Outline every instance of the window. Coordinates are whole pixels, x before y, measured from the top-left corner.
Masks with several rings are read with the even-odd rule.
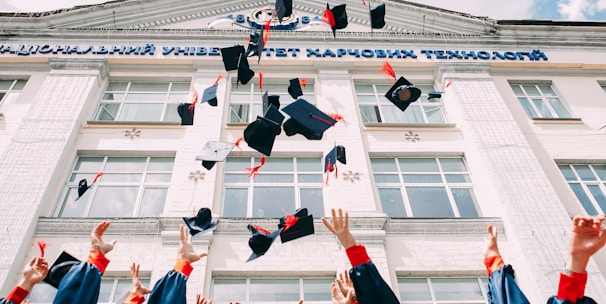
[[[13,103],[18,97],[26,82],[25,80],[0,80],[0,110],[3,106],[7,106]]]
[[[233,82],[231,88],[229,119],[229,123],[246,123],[254,121],[257,116],[263,116],[262,109],[262,97],[265,91],[270,95],[280,95],[280,109],[294,101],[288,93],[288,84],[263,84],[263,91],[260,90],[257,83],[252,82],[246,85],[237,84]],[[302,87],[304,96],[298,97],[304,99],[310,103],[315,104],[314,84],[308,81],[305,87]]]
[[[602,89],[606,92],[606,84],[600,84]]]
[[[268,278],[228,279],[214,278],[213,283],[211,297],[214,304],[226,304],[232,302],[239,302],[243,304],[254,303],[296,303],[300,300],[304,300],[307,303],[332,303],[330,286],[334,279],[328,278],[276,278],[272,279]]]
[[[102,277],[101,282],[98,303],[102,304],[107,303],[123,303],[130,292],[132,288],[132,280],[129,278],[111,278]],[[46,283],[40,283],[35,285],[29,294],[30,303],[33,304],[52,303],[58,290]],[[142,284],[149,287],[150,279],[146,278],[140,277]]]
[[[525,111],[530,118],[571,118],[570,114],[552,87],[552,85],[544,84],[510,84],[513,90]]]
[[[389,217],[422,217],[439,218],[468,217],[473,218],[478,217],[477,204],[470,175],[463,158],[371,158],[371,163],[383,210]]]
[[[442,278],[410,278],[398,278],[399,295],[402,303],[430,303],[434,304],[443,303],[456,303],[460,304],[475,303],[486,303],[486,292],[487,280],[474,277],[466,277],[456,278],[452,277]]]
[[[323,164],[320,158],[267,158],[265,165],[260,169],[257,176],[250,179],[244,169],[253,167],[259,163],[259,159],[252,157],[230,157],[226,159],[224,182],[225,186],[223,210],[223,217],[251,217],[278,218],[284,216],[286,212],[293,213],[297,208],[306,207],[311,215],[324,215],[323,194]]]
[[[163,210],[167,192],[170,183],[174,161],[174,157],[108,157],[80,156],[76,162],[68,180],[58,217],[157,217]],[[77,201],[78,191],[78,184],[81,179],[87,179],[89,187],[90,186],[98,172],[104,172],[95,185],[91,187]]]
[[[558,166],[571,188],[589,216],[590,215],[598,215],[606,213],[606,164],[571,164],[569,165],[560,165]]]
[[[190,82],[184,82],[154,83],[148,82],[110,82],[104,94],[101,102],[95,116],[95,120],[102,121],[135,121],[158,122],[180,122],[180,118],[177,112],[177,107],[180,103],[189,102]]]
[[[421,124],[441,124],[446,123],[446,120],[441,100],[441,98],[433,98],[429,101],[427,92],[434,91],[433,87],[429,85],[416,86],[423,92],[420,98],[415,102],[411,103],[409,107],[403,112],[387,99],[384,95],[390,89],[391,85],[360,84],[356,83],[355,87],[357,98],[359,104],[363,122],[366,123],[398,123]]]

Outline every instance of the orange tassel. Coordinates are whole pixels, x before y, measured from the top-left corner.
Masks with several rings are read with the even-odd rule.
[[[263,92],[263,72],[259,72],[259,87],[261,92]]]
[[[260,165],[255,166],[251,168],[245,168],[246,171],[248,171],[248,176],[249,178],[253,178],[257,175],[260,168],[264,165],[266,160],[265,157],[266,156],[262,156],[260,160]]]
[[[337,113],[331,113],[329,114],[328,114],[331,118],[337,121],[342,121],[346,126],[348,123],[343,117],[343,116]]]
[[[241,142],[245,139],[243,138],[245,137],[241,136],[240,137],[236,139],[235,143],[235,147],[238,148],[239,151],[238,154],[239,157],[242,153]]]
[[[253,225],[254,229],[261,233],[262,233],[266,235],[272,234],[271,233],[271,232],[257,225]]]
[[[300,84],[302,87],[306,87],[307,81],[307,79],[306,78],[302,78],[301,80],[300,78]]]
[[[389,63],[386,61],[383,65],[383,67],[379,70],[381,71],[386,74],[386,75],[391,77],[395,80],[396,79],[396,75],[395,72]]]
[[[98,179],[98,178],[104,174],[103,172],[99,172],[95,177],[92,184],[95,184]]]
[[[445,88],[447,88],[451,86],[452,85],[452,81],[448,80],[445,86]]]
[[[41,257],[44,257],[45,253],[45,249],[47,248],[47,243],[44,241],[38,241],[38,245],[40,249],[41,253]]]
[[[265,32],[263,37],[263,41],[264,45],[266,44],[269,38],[269,34],[271,23],[271,22],[273,18],[270,18],[264,25]]]
[[[215,82],[214,81],[214,85],[217,85],[220,80],[222,77],[222,76],[223,75],[219,74]]]
[[[189,110],[190,110],[194,109],[195,105],[197,102],[199,97],[197,92],[194,88],[193,93],[193,98],[192,98],[193,100],[190,106],[189,105]]]
[[[283,232],[287,230],[295,225],[299,219],[299,218],[291,214],[287,214],[285,217],[285,220],[283,225],[284,227]]]

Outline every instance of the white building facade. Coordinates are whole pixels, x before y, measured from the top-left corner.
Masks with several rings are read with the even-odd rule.
[[[484,303],[486,276],[483,261],[485,227],[491,223],[500,229],[499,245],[504,259],[515,267],[517,280],[532,303],[544,302],[557,291],[559,274],[566,261],[571,217],[577,214],[597,215],[606,213],[606,59],[606,27],[603,23],[493,20],[404,1],[386,1],[386,27],[370,31],[368,8],[354,0],[346,2],[349,26],[335,34],[320,21],[326,2],[312,0],[293,4],[293,14],[280,24],[274,20],[262,58],[248,58],[255,76],[247,85],[236,85],[237,71],[225,71],[219,49],[246,42],[252,28],[264,23],[275,1],[182,1],[153,0],[112,2],[45,13],[0,13],[0,211],[6,218],[0,225],[0,239],[5,249],[0,257],[0,291],[5,296],[18,281],[25,263],[39,252],[37,241],[48,242],[46,257],[53,261],[63,250],[84,260],[90,248],[89,233],[100,220],[112,221],[105,238],[118,240],[103,280],[100,303],[113,303],[130,290],[129,266],[140,262],[143,281],[152,284],[172,268],[178,251],[178,224],[205,206],[219,219],[217,230],[194,238],[194,248],[210,255],[195,264],[188,282],[188,297],[192,302],[198,292],[218,303],[298,303],[330,303],[330,282],[350,265],[338,242],[319,220],[335,207],[349,211],[353,235],[365,246],[381,274],[404,303]],[[260,112],[263,91],[279,95],[282,108],[293,101],[287,92],[289,78],[307,79],[302,97],[326,113],[337,113],[345,119],[327,130],[320,141],[280,134],[257,177],[249,179],[244,168],[259,165],[261,154],[243,143],[222,163],[207,171],[194,159],[208,140],[235,142]],[[305,206],[315,217],[315,234],[282,245],[278,240],[264,256],[249,263],[248,223],[275,230],[280,217]],[[385,63],[424,91],[422,97],[403,113],[382,97],[394,81],[380,71]],[[191,100],[193,88],[200,94],[219,78],[218,107],[197,104],[193,126],[181,126],[176,106]],[[603,249],[590,261],[586,294],[601,303],[606,301],[606,253]],[[324,155],[336,145],[346,146],[347,164],[338,164],[338,176],[323,173]],[[43,283],[33,290],[30,303],[52,303],[53,288]],[[105,174],[77,201],[78,180],[91,180],[101,171]],[[427,99],[431,90],[443,92],[440,98]]]

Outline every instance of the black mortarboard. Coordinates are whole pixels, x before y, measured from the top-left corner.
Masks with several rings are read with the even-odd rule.
[[[248,146],[254,149],[267,156],[270,156],[273,145],[275,141],[276,133],[275,123],[268,119],[258,116],[256,120],[248,125],[244,131],[244,140],[247,142]]]
[[[237,70],[238,68],[238,64],[240,60],[240,56],[245,53],[245,48],[241,45],[238,45],[230,47],[220,49],[224,66],[226,71]]]
[[[343,29],[347,27],[348,25],[347,15],[346,10],[346,4],[341,4],[332,8],[331,11],[333,14],[335,22],[335,25],[333,29]]]
[[[274,132],[276,136],[280,134],[281,132],[282,122],[284,121],[285,117],[277,108],[272,105],[270,105],[265,113],[263,118],[262,119],[267,122],[270,127]]]
[[[277,0],[275,6],[275,10],[278,16],[279,22],[281,23],[284,17],[288,17],[291,16],[292,12],[292,0]]]
[[[263,28],[259,31],[251,32],[250,36],[250,40],[246,51],[246,56],[248,57],[255,56],[255,55],[259,57],[258,59],[260,62],[261,55],[263,51],[264,47],[264,33]]]
[[[307,138],[317,140],[322,138],[323,132],[336,123],[337,121],[321,111],[304,99],[299,99],[283,108],[283,111],[288,114],[291,118],[284,123],[284,127],[285,133],[289,136],[291,136],[298,133],[303,135]],[[296,121],[299,124],[290,123],[288,122],[292,120]]]
[[[384,27],[385,25],[384,16],[385,18],[385,4],[383,3],[372,9],[370,13],[371,19],[371,27],[374,29],[380,29]]]
[[[42,280],[56,288],[58,288],[60,283],[63,278],[71,268],[74,265],[81,262],[81,261],[64,251],[63,251],[49,269],[47,276]]]
[[[190,235],[194,236],[199,233],[203,232],[207,232],[216,229],[217,225],[217,221],[212,219],[211,210],[208,208],[202,208],[198,210],[196,217],[187,218],[183,216],[183,220],[189,229]]]
[[[289,80],[290,83],[288,88],[288,92],[293,99],[295,99],[303,95],[303,94],[299,78],[295,78]]]
[[[337,161],[342,162],[340,163],[346,164],[345,146],[339,145],[333,148],[325,157],[324,172],[330,171],[331,173],[334,169]]]
[[[258,258],[258,257],[262,256],[267,252],[274,241],[282,231],[282,228],[270,233],[270,232],[259,227],[258,226],[249,224],[248,228],[252,235],[249,239],[249,246],[253,252],[246,262],[248,262]]]
[[[309,235],[314,234],[313,216],[308,214],[307,208],[300,208],[292,215],[288,215],[280,219],[280,223],[278,226],[279,228],[283,228],[283,230],[280,234],[281,242],[284,243],[296,239]]]
[[[436,98],[441,98],[443,92],[434,91],[430,91],[429,93],[428,91],[428,95],[427,100],[430,100]]]
[[[201,102],[202,103],[208,102],[209,104],[210,105],[214,107],[217,106],[217,92],[218,84],[215,84],[209,87],[208,87],[204,90]]]
[[[385,97],[389,100],[395,105],[403,112],[408,107],[410,103],[415,101],[419,98],[421,94],[421,90],[417,88],[411,83],[403,77],[400,77],[396,83],[391,87],[385,95]]]
[[[241,84],[245,85],[254,77],[255,73],[254,71],[249,68],[249,66],[248,61],[246,56],[241,56],[240,61],[238,68],[237,79]]]
[[[178,113],[181,118],[181,125],[193,125],[194,116],[195,108],[191,103],[182,103],[178,105],[177,110]]]
[[[197,160],[202,160],[202,166],[209,170],[214,166],[216,162],[221,162],[225,160],[225,159],[235,146],[235,144],[230,142],[212,141],[208,141],[199,154],[194,158]]]
[[[279,95],[268,95],[268,94],[267,90],[262,97],[263,111],[264,116],[270,105],[272,105],[277,109],[281,108],[280,107]]]
[[[89,188],[88,184],[87,186],[87,181],[86,179],[82,179],[79,181],[78,190],[78,200]]]

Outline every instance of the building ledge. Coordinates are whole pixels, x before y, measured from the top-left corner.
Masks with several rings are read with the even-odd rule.
[[[535,124],[582,124],[583,122],[581,118],[532,118],[532,123]]]
[[[450,123],[443,123],[439,124],[431,123],[433,124],[425,123],[421,124],[413,123],[364,123],[365,129],[369,131],[375,131],[395,129],[407,129],[424,130],[422,129],[431,130],[454,130],[458,131],[456,124]]]
[[[122,127],[127,126],[139,126],[137,127],[146,126],[170,126],[172,127],[177,126],[181,126],[181,122],[170,122],[136,121],[110,121],[92,120],[87,121],[87,125],[92,127],[107,126],[118,126]]]

